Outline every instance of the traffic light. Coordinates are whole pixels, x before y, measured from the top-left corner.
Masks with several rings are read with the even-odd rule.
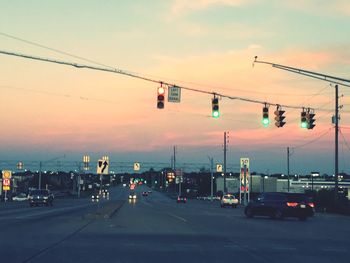
[[[314,112],[309,109],[308,110],[308,111],[306,115],[307,123],[308,126],[306,127],[309,129],[313,129],[315,126],[314,121],[315,123],[315,118],[314,120],[315,115]]]
[[[275,124],[278,128],[282,127],[287,123],[283,121],[285,118],[286,117],[282,115],[286,112],[281,109],[281,106],[277,105],[277,108],[275,112],[274,111],[275,117],[275,122],[276,120]]]
[[[304,108],[303,111],[301,113],[301,128],[308,128],[308,122],[306,116],[307,113],[304,111]]]
[[[263,107],[263,115],[262,124],[265,126],[263,127],[267,127],[268,126],[270,122],[269,117],[269,109],[265,103],[265,107]]]
[[[219,101],[217,97],[213,97],[215,98],[212,98],[212,117],[217,118],[220,116],[219,107]]]
[[[157,94],[158,92],[157,99],[157,108],[159,109],[163,109],[164,107],[164,103],[165,89],[161,86],[162,87],[158,87]]]

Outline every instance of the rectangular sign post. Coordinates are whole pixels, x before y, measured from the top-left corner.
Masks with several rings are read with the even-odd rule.
[[[7,191],[11,190],[10,189],[11,182],[12,172],[8,170],[3,170],[2,173],[2,187],[4,192],[5,190],[5,203],[7,200]]]
[[[247,204],[250,200],[250,191],[249,180],[250,176],[249,165],[249,158],[240,158],[240,203],[242,203],[246,206]],[[243,195],[243,199],[242,197]]]

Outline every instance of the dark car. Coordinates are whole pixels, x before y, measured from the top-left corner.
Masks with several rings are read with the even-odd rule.
[[[177,201],[177,203],[182,203],[180,202],[185,203],[187,202],[187,198],[184,196],[178,196]]]
[[[37,206],[41,204],[43,204],[47,206],[52,206],[54,197],[52,193],[48,190],[42,189],[38,190],[33,190],[29,193],[28,198],[30,206]]]
[[[147,191],[143,191],[145,192],[142,192],[142,196],[148,196],[148,192]]]
[[[259,195],[256,200],[249,202],[245,209],[245,214],[248,218],[255,216],[268,216],[272,218],[278,219],[282,219],[285,217],[295,217],[305,221],[308,217],[312,217],[314,214],[314,204],[305,194],[291,193],[264,193]]]

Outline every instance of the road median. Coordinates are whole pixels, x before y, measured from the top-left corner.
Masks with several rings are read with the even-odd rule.
[[[120,200],[116,201],[112,201],[105,203],[101,204],[101,205],[95,212],[89,213],[83,216],[85,220],[86,219],[99,219],[103,218],[106,219],[110,218],[122,207],[125,202],[126,201]]]

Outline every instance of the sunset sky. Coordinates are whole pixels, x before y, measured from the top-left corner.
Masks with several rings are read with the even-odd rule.
[[[89,154],[94,162],[102,155],[109,155],[111,161],[170,163],[173,145],[177,145],[177,162],[182,163],[208,163],[208,156],[213,156],[215,163],[223,163],[223,133],[229,131],[228,162],[231,166],[239,165],[239,157],[249,157],[252,171],[266,173],[287,172],[286,147],[291,147],[290,169],[292,174],[316,171],[332,174],[334,170],[334,130],[331,120],[334,110],[334,85],[260,64],[251,65],[255,55],[263,60],[350,79],[350,51],[349,46],[350,2],[345,0],[330,1],[316,0],[272,1],[254,0],[138,0],[131,1],[111,0],[69,0],[52,1],[16,0],[10,1],[0,0],[0,50],[14,52],[95,66],[99,65],[15,39],[15,37],[68,53],[111,67],[182,86],[270,103],[297,106],[301,109],[286,109],[286,125],[282,128],[275,127],[273,119],[275,106],[270,107],[270,125],[266,129],[261,122],[263,105],[224,98],[220,100],[220,119],[211,118],[211,95],[182,90],[181,103],[166,103],[163,111],[156,108],[157,84],[120,75],[41,62],[0,54],[0,135],[0,160],[46,160],[66,153],[66,160],[81,161],[83,154]],[[350,87],[340,87],[341,114],[339,141],[339,170],[350,173]],[[316,127],[312,130],[300,129],[300,114],[302,107],[316,108]]]

